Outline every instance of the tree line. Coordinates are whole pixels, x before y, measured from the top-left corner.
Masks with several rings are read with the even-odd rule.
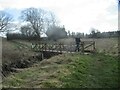
[[[98,30],[94,28],[92,28],[90,33],[88,34],[77,32],[72,32],[68,31],[67,33],[68,37],[75,37],[79,36],[81,38],[111,38],[118,37],[120,34],[119,35],[120,31],[116,31],[118,30],[114,31],[102,32],[101,32]]]
[[[8,40],[17,39],[23,39],[36,40],[40,40],[42,34],[46,34],[48,38],[48,39],[55,40],[63,38],[71,37],[75,37],[78,36],[82,38],[103,38],[118,37],[118,31],[105,32],[101,32],[98,30],[94,28],[92,28],[90,34],[88,34],[77,32],[71,32],[69,31],[67,32],[64,25],[63,26],[59,25],[59,21],[56,16],[53,12],[44,10],[45,9],[35,8],[28,8],[21,11],[20,19],[26,24],[20,26],[19,31],[21,33],[10,33],[10,31],[13,31],[17,29],[15,25],[13,25],[13,17],[9,14],[4,11],[0,11],[0,32],[7,32],[7,34],[6,35]]]
[[[58,22],[59,22],[56,16],[53,12],[44,10],[45,9],[35,8],[28,8],[26,9],[22,11],[21,12],[20,18],[25,24],[21,26],[19,30],[20,30],[19,32],[21,33],[17,34],[19,33],[11,33],[9,32],[13,30],[11,30],[7,27],[11,27],[12,25],[11,21],[12,23],[13,18],[5,12],[3,11],[0,12],[0,32],[7,32],[7,34],[6,35],[8,40],[18,38],[16,39],[24,38],[22,39],[26,38],[24,39],[30,38],[28,39],[32,38],[30,39],[34,38],[35,39],[40,39],[42,34],[44,33],[45,34],[51,39],[57,40],[56,39],[65,37],[67,36],[67,32],[65,31],[65,27],[61,26]],[[16,28],[14,27],[16,26],[12,27],[12,28]]]

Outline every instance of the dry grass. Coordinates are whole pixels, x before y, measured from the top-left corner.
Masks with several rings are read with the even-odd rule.
[[[6,64],[7,64],[7,65],[12,63],[15,62],[22,60],[25,60],[29,58],[27,57],[30,57],[35,54],[31,51],[30,50],[30,49],[23,46],[17,45],[19,44],[12,41],[7,41],[4,37],[2,40],[2,61],[3,65]]]
[[[69,59],[67,56],[69,55],[60,55],[53,57],[50,59],[46,59],[40,62],[33,65],[32,67],[26,68],[22,71],[21,71],[18,73],[14,73],[8,77],[3,80],[5,80],[5,83],[3,82],[4,87],[9,87],[10,84],[10,87],[26,87],[24,88],[29,87],[36,87],[34,88],[38,87],[40,88],[43,87],[49,87],[50,84],[52,84],[59,87],[62,82],[58,79],[58,76],[66,75],[70,74],[70,72],[66,67],[65,69],[65,65],[70,63],[70,60],[72,63],[72,59],[71,61],[69,56]],[[6,80],[7,80],[9,81],[6,82]]]
[[[117,87],[118,85],[117,81],[118,79],[118,73],[117,68],[118,70],[117,62],[117,58],[115,57],[110,56],[106,56],[102,54],[90,55],[82,55],[75,53],[77,54],[65,54],[56,56],[49,59],[46,59],[36,64],[35,64],[31,67],[27,68],[20,72],[12,74],[5,79],[3,81],[3,86],[5,87],[28,88],[26,87],[31,88],[104,88]]]
[[[31,87],[39,88],[50,87],[90,87],[115,87],[117,83],[117,62],[116,58],[108,56],[104,56],[103,54],[99,55],[88,55],[70,54],[62,54],[64,55],[60,55],[50,58],[51,59],[46,59],[40,62],[33,65],[32,67],[26,68],[21,71],[20,72],[11,74],[11,75],[4,79],[3,86],[6,87],[20,87],[24,88]],[[6,41],[6,39],[3,39],[3,44],[2,42],[3,48],[2,47],[3,53],[3,62],[6,63],[10,63],[24,58],[24,59],[34,54],[30,51],[29,48],[25,48],[20,46],[16,43],[10,41]],[[117,39],[115,38],[107,38],[103,39],[94,39],[94,40],[96,43],[96,47],[99,53],[100,52],[112,53],[111,54],[117,53],[117,47],[118,49],[117,43]],[[74,44],[75,42],[73,38],[68,38],[70,39],[65,39],[59,40],[59,42],[63,42],[65,44]],[[30,43],[19,41],[24,44],[27,43],[27,45],[30,45]],[[89,41],[93,39],[83,39],[81,39],[85,41],[87,40]],[[87,80],[86,78],[87,76]]]

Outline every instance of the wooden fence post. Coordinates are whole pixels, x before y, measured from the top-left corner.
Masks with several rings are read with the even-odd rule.
[[[62,53],[62,44],[60,42],[59,46],[60,44],[60,53]]]
[[[84,53],[84,42],[81,42],[82,49],[81,52]]]
[[[95,44],[95,40],[93,43],[93,51],[95,52],[96,51]]]
[[[56,44],[57,48],[57,53],[59,50],[59,44]]]
[[[45,50],[46,52],[46,43],[44,44]]]
[[[42,42],[41,51],[43,51],[43,44]]]
[[[51,46],[52,50],[53,53],[54,46],[53,43]]]

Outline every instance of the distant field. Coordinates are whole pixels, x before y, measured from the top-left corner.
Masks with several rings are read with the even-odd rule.
[[[113,55],[117,55],[118,51],[118,38],[103,38],[101,39],[81,39],[81,41],[95,41],[96,47],[97,52],[100,52]],[[70,44],[75,44],[75,39],[73,38],[64,38],[66,39],[61,39],[56,42],[57,43],[58,42],[62,42],[63,44],[67,44],[72,45]],[[25,44],[28,46],[32,45],[30,44],[33,43],[38,43],[35,41],[29,41],[31,42],[28,41],[18,40],[18,42]],[[53,40],[52,42],[50,41],[46,42],[49,43],[53,43]],[[39,43],[41,42],[40,40]]]
[[[118,51],[118,38],[104,38],[100,39],[81,39],[81,41],[95,41],[96,46],[96,50],[99,52],[102,52],[108,54],[117,55]],[[62,39],[58,41],[61,42],[65,44],[75,44],[75,42],[74,38],[71,38],[67,39]]]

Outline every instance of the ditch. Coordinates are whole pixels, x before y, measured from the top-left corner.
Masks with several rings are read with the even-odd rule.
[[[24,59],[16,60],[16,62],[13,62],[9,64],[3,64],[2,67],[2,77],[6,77],[12,72],[18,72],[18,68],[19,69],[27,68],[31,66],[35,63],[39,62],[45,59],[48,59],[54,56],[61,54],[60,52],[48,52],[44,51],[41,53],[39,52],[35,55],[30,57],[25,60]]]

